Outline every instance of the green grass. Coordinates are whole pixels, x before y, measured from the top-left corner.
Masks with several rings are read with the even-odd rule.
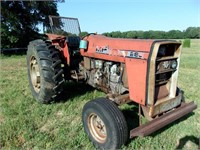
[[[82,109],[85,103],[92,99],[104,95],[103,93],[82,84],[72,83],[66,83],[66,97],[62,99],[62,102],[56,103],[49,105],[40,104],[35,101],[32,96],[29,89],[27,75],[25,55],[21,56],[0,56],[0,67],[0,149],[79,149],[94,149],[93,145],[88,139],[83,129],[81,118]],[[152,135],[142,138],[139,137],[132,140],[125,146],[121,149],[136,149],[147,150],[173,149],[180,148],[193,150],[198,149],[198,138],[200,138],[200,108],[198,107],[193,115],[188,116],[169,125],[163,129],[152,134]],[[183,48],[181,59],[181,64],[180,68],[178,86],[184,91],[187,101],[194,101],[199,107],[200,105],[200,40],[191,40],[191,48]],[[136,119],[136,115],[130,115],[128,110],[125,114],[133,117],[132,120]]]

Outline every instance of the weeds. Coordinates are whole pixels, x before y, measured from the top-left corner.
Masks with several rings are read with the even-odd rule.
[[[184,39],[183,42],[183,47],[187,47],[190,48],[190,39]]]

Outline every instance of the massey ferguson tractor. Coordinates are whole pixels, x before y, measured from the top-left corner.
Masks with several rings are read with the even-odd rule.
[[[78,19],[72,18],[50,16],[51,34],[47,34],[47,40],[35,40],[30,42],[28,46],[27,57],[28,75],[30,87],[33,96],[38,102],[45,103],[50,103],[56,101],[63,92],[67,93],[67,91],[63,91],[63,86],[66,81],[72,80],[77,82],[86,83],[97,89],[105,92],[105,97],[97,98],[86,103],[82,112],[82,120],[85,131],[89,138],[96,147],[102,149],[117,149],[126,143],[129,138],[133,138],[138,136],[142,137],[148,135],[174,121],[193,111],[197,107],[193,102],[187,103],[184,100],[183,93],[177,86],[177,82],[180,63],[181,43],[174,40],[151,40],[111,38],[96,34],[89,34],[80,38],[80,28]],[[139,120],[143,115],[149,122],[140,125],[129,132],[126,120],[123,114],[120,110],[119,106],[127,103],[138,106],[138,110]]]

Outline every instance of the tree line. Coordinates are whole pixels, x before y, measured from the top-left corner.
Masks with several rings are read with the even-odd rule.
[[[128,31],[124,32],[116,31],[103,33],[103,35],[110,37],[117,38],[125,38],[142,39],[184,39],[188,38],[189,39],[199,39],[200,37],[200,27],[188,27],[187,29],[183,31],[177,30],[171,30],[167,32],[165,31],[152,31],[154,30],[146,31]]]

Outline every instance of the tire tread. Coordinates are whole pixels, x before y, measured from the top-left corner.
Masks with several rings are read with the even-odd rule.
[[[38,60],[36,61],[39,61],[41,69],[41,73],[44,73],[45,75],[43,78],[46,83],[48,83],[49,86],[50,84],[52,88],[50,89],[47,87],[42,88],[39,90],[43,90],[44,95],[41,96],[39,93],[37,96],[33,97],[40,102],[45,103],[49,103],[55,100],[60,94],[63,90],[64,79],[63,76],[63,70],[61,66],[62,61],[61,60],[59,53],[59,50],[56,49],[54,45],[49,45],[52,44],[39,39],[37,40],[36,40],[29,42],[27,54],[27,64],[28,66],[28,61],[30,53],[38,56]]]
[[[90,136],[87,132],[88,129],[85,128],[88,128],[86,124],[84,124],[84,126],[85,130],[88,135],[93,143],[97,148],[98,149],[119,149],[122,145],[126,143],[128,139],[128,129],[126,121],[123,114],[115,104],[111,101],[105,98],[98,98],[96,99],[95,99],[86,103],[83,109],[83,124],[84,122],[84,112],[88,111],[86,110],[92,108],[98,110],[103,108],[103,111],[108,115],[111,117],[111,121],[114,123],[117,141],[118,142],[113,142],[116,144],[112,145],[106,146],[106,143],[105,145],[97,144],[98,142],[93,139],[93,136],[92,139],[91,138],[91,134]]]

